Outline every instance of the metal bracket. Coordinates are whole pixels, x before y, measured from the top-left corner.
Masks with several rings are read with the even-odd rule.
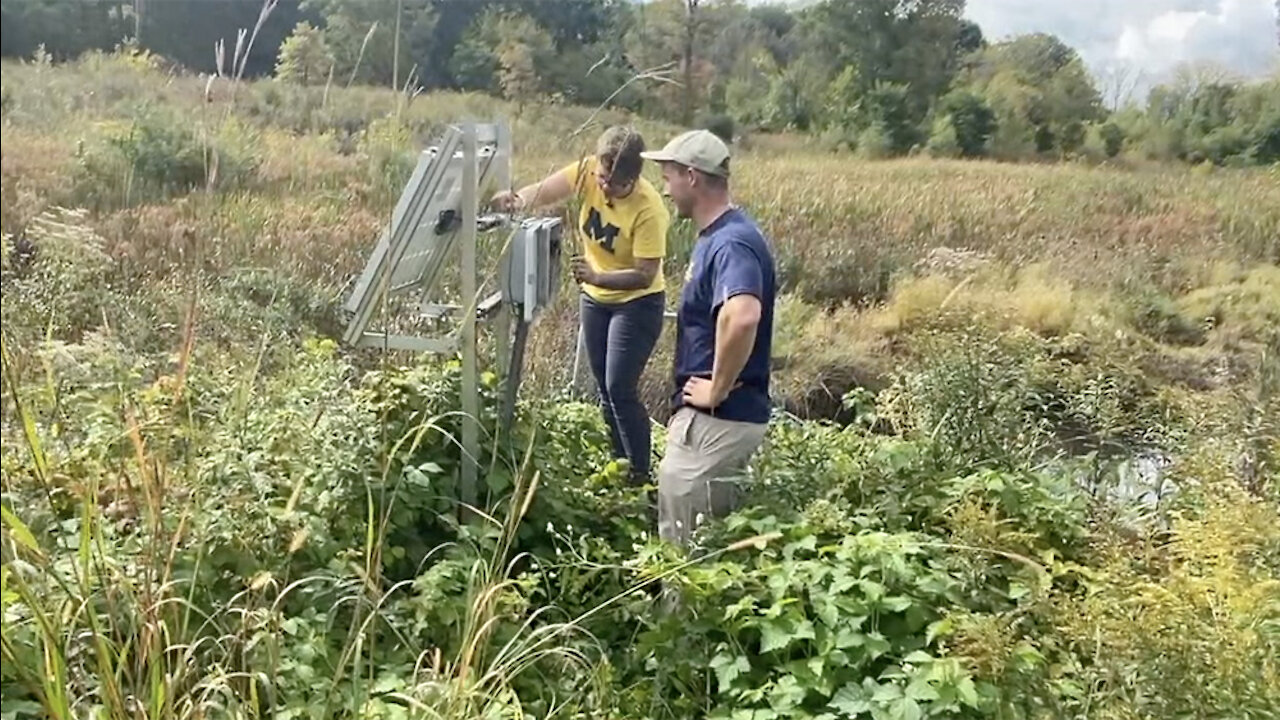
[[[442,235],[456,231],[461,226],[461,220],[457,213],[454,209],[450,208],[440,212],[435,227],[435,235]]]

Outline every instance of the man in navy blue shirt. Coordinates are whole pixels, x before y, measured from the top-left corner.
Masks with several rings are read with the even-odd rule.
[[[659,536],[684,545],[702,520],[730,513],[737,504],[737,483],[749,460],[764,439],[770,414],[770,352],[776,287],[774,260],[768,243],[756,223],[731,202],[729,190],[729,148],[710,131],[700,130],[681,134],[660,151],[642,153],[643,157],[661,163],[665,187],[680,217],[691,219],[699,231],[678,309],[673,414],[669,424],[665,455],[659,470]]]

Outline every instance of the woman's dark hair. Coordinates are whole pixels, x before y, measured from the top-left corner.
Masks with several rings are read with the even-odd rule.
[[[628,126],[614,126],[606,130],[599,138],[597,149],[597,155],[600,161],[610,173],[611,182],[617,185],[633,182],[640,177],[643,163],[640,153],[644,151],[646,146],[642,137],[637,131]]]

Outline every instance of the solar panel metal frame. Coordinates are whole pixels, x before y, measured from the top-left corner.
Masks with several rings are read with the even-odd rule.
[[[343,307],[350,317],[342,340],[350,346],[444,353],[460,351],[462,360],[461,407],[463,418],[461,437],[463,456],[460,481],[460,516],[476,503],[479,468],[479,382],[476,329],[478,308],[489,302],[477,303],[480,289],[477,274],[478,194],[493,178],[502,189],[511,186],[511,138],[505,123],[467,124],[447,127],[438,145],[421,153],[417,164],[392,213],[392,217]],[[367,327],[383,299],[413,290],[421,291],[423,311],[462,310],[460,326],[452,333],[436,337],[370,332]],[[462,245],[459,261],[462,307],[431,304],[431,292],[435,289],[445,264],[453,257],[458,245]],[[496,303],[499,367],[503,366],[510,327],[512,297]],[[515,376],[506,379],[513,398],[520,376],[517,368]],[[453,211],[447,227],[437,232],[446,211]],[[527,323],[522,323],[516,331],[527,334]],[[533,287],[533,297],[538,299],[538,287]]]
[[[468,215],[466,205],[479,202],[472,192],[469,198],[462,182],[466,163],[463,130],[449,125],[437,145],[424,150],[392,213],[392,219],[382,234],[343,308],[349,316],[343,342],[352,345],[441,352],[449,352],[455,345],[448,339],[417,338],[366,332],[380,299],[416,290],[421,292],[423,310],[431,306],[431,293],[456,249],[460,232],[474,238],[474,230],[461,227],[461,221],[437,235],[436,226],[443,213],[451,210],[459,221]],[[474,132],[477,189],[494,179],[501,188],[510,184],[511,141],[507,127],[501,123],[466,125],[466,132]]]

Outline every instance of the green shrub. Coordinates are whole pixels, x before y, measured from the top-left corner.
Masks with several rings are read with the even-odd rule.
[[[947,115],[935,120],[927,145],[928,152],[935,157],[952,158],[961,156],[961,147],[957,135],[956,129]]]
[[[233,117],[212,128],[202,123],[193,128],[190,122],[156,111],[145,111],[133,119],[129,127],[109,132],[101,142],[87,149],[81,159],[76,195],[83,201],[98,207],[126,206],[154,199],[162,199],[185,194],[200,188],[231,189],[246,187],[256,172],[258,162],[255,132]]]
[[[698,125],[703,128],[709,130],[722,140],[727,144],[733,143],[735,136],[735,122],[731,116],[723,114],[706,116],[700,120]]]
[[[218,343],[225,347],[246,347],[267,337],[282,341],[314,334],[330,337],[339,336],[342,328],[339,311],[334,305],[332,290],[316,282],[282,271],[259,268],[230,270],[222,275],[188,280],[188,283],[202,282],[200,309],[206,325],[201,331],[204,339]]]
[[[278,80],[304,85],[325,83],[330,80],[335,63],[333,55],[326,42],[323,32],[304,21],[297,24],[290,35],[280,46],[275,71]]]
[[[1105,154],[1109,159],[1117,156],[1123,148],[1125,137],[1124,131],[1119,125],[1111,121],[1102,124],[1099,128],[1099,134],[1101,138]]]
[[[894,154],[893,138],[886,130],[884,126],[878,123],[874,123],[857,135],[857,152],[859,157],[868,160],[884,159]]]
[[[1103,123],[1091,123],[1087,128],[1083,146],[1083,153],[1092,159],[1099,161],[1114,158],[1123,150],[1126,139],[1126,134],[1123,128],[1113,120],[1109,120]]]
[[[749,503],[763,507],[786,508],[797,514],[814,502],[822,500],[830,493],[835,492],[855,474],[858,462],[869,449],[870,442],[855,428],[841,428],[832,424],[803,422],[779,418],[771,425],[766,452],[762,452],[753,464],[753,479],[749,487]]]
[[[997,128],[996,115],[984,98],[972,92],[960,90],[951,92],[941,100],[940,107],[943,123],[950,126],[960,155],[967,157],[978,157],[986,154],[988,145]],[[938,128],[935,124],[935,135]]]
[[[84,159],[84,168],[88,174],[87,183],[116,185],[124,187],[124,200],[126,204],[135,197],[146,197],[148,191],[161,196],[170,193],[181,194],[202,186],[208,181],[208,167],[205,152],[188,124],[153,114],[144,114],[133,122],[127,130],[107,136],[105,146]],[[136,184],[137,194],[132,191]]]
[[[956,333],[933,331],[916,340],[918,363],[904,367],[882,397],[881,415],[910,437],[929,437],[951,456],[1018,467],[1060,451],[1123,456],[1167,443],[1175,427],[1164,420],[1167,412],[1148,381],[1121,352],[1112,358],[1101,348],[1094,349],[1097,357],[1081,356],[1070,337],[1064,341],[1042,338],[1021,330],[995,334],[975,326]]]
[[[375,198],[387,203],[393,203],[402,191],[418,160],[418,155],[411,141],[412,136],[408,127],[394,116],[374,121],[365,129],[359,145],[360,152],[368,159],[368,180],[376,193]]]
[[[244,115],[263,127],[275,126],[296,133],[319,133],[328,130],[338,130],[340,136],[350,135],[359,130],[367,123],[365,113],[371,112],[370,108],[361,107],[357,116],[346,115],[348,111],[357,111],[349,103],[338,103],[336,96],[323,108],[322,103],[326,96],[324,88],[286,82],[263,82],[243,88],[244,95],[241,101]]]
[[[904,371],[886,392],[883,413],[901,431],[911,435],[931,438],[953,453],[970,458],[1002,459],[1009,464],[1016,465],[1029,461],[1049,444],[1053,429],[1050,419],[1037,410],[1039,403],[1029,375],[1032,349],[1026,345],[1002,348],[1011,355],[997,356],[989,344],[970,335],[953,338],[939,334],[926,337],[921,368]]]
[[[1117,537],[1100,550],[1105,562],[1078,587],[1065,586],[1053,599],[1051,614],[1064,647],[1073,653],[1067,668],[1074,689],[1073,710],[1100,717],[1164,718],[1186,716],[1264,720],[1273,716],[1280,703],[1280,624],[1276,557],[1280,557],[1280,537],[1272,508],[1264,509],[1264,501],[1248,497],[1221,468],[1198,479],[1211,487],[1205,505],[1180,512],[1163,538],[1140,546]]]
[[[1129,320],[1134,327],[1161,342],[1183,346],[1204,344],[1206,338],[1204,325],[1199,322],[1193,321],[1180,312],[1175,300],[1166,294],[1154,289],[1149,289],[1142,292],[1136,293],[1129,298],[1127,310]]]
[[[245,189],[253,186],[261,160],[259,131],[247,123],[235,117],[231,117],[219,123],[212,132],[204,131],[211,137],[207,141],[210,170],[210,186],[217,190],[226,191]]]
[[[1280,327],[1280,267],[1260,266],[1247,272],[1235,274],[1224,282],[1196,289],[1170,302],[1160,302],[1159,313],[1174,313],[1176,317],[1162,316],[1163,327],[1177,328],[1192,339],[1200,339],[1205,333],[1203,328],[1211,328],[1265,342],[1269,334]],[[1200,333],[1188,332],[1193,329]]]
[[[673,716],[737,717],[748,713],[770,717],[815,717],[827,712],[834,716],[911,717],[982,714],[994,688],[978,688],[961,660],[940,654],[937,641],[943,609],[961,602],[961,583],[941,566],[937,548],[918,536],[865,531],[847,535],[827,535],[806,525],[781,525],[768,516],[754,521],[744,515],[727,525],[731,534],[778,534],[759,550],[744,540],[738,553],[686,570],[672,585],[677,611],[649,623],[635,650],[654,669],[635,679],[643,688],[652,685],[660,706]],[[624,706],[643,701],[640,693],[623,699]]]

